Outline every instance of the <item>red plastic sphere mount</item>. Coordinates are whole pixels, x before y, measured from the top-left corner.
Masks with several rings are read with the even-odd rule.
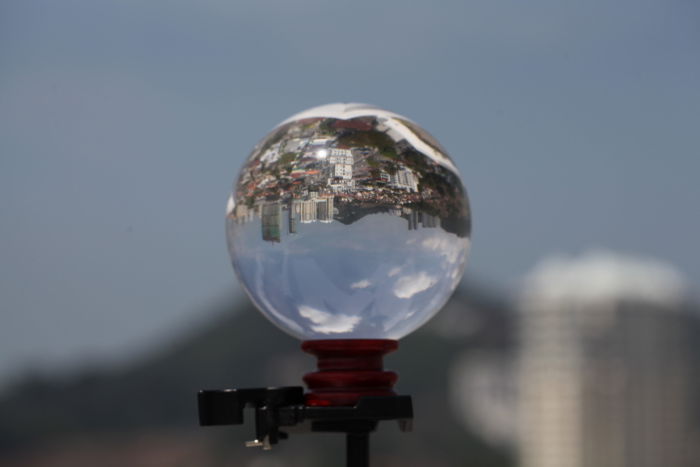
[[[398,341],[387,339],[344,339],[330,340],[309,340],[302,343],[302,350],[317,357],[318,371],[306,374],[303,379],[309,390],[305,396],[307,406],[354,406],[361,396],[391,396],[396,395],[392,388],[398,377],[397,373],[383,369],[383,356],[398,348]]]

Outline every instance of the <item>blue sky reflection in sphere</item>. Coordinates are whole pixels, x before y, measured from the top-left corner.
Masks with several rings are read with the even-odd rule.
[[[267,318],[284,330],[301,339],[348,338],[401,338],[423,324],[443,306],[462,277],[470,240],[471,218],[467,195],[456,168],[441,145],[422,128],[402,116],[363,104],[332,104],[303,111],[274,128],[253,150],[240,174],[227,207],[227,239],[233,265],[246,291]]]

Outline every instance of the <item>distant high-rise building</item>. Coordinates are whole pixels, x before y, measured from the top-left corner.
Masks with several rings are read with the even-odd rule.
[[[410,191],[411,192],[416,192],[418,189],[418,180],[413,171],[405,167],[398,169],[395,174],[390,174],[388,178],[389,185],[392,187]]]
[[[326,175],[328,179],[327,184],[336,188],[337,191],[345,186],[349,186],[353,176],[353,170],[354,158],[351,151],[348,149],[327,148],[326,167]]]
[[[329,174],[331,178],[335,178],[339,179],[348,180],[352,178],[353,173],[352,169],[352,165],[348,164],[333,164]]]
[[[290,234],[294,234],[297,233],[297,225],[299,217],[300,209],[299,201],[294,199],[290,203],[288,213],[288,229]]]
[[[309,223],[318,221],[327,222],[332,222],[334,213],[334,200],[332,196],[325,196],[321,197],[313,197],[313,198],[301,201],[294,201],[294,207],[295,213],[298,213],[301,223]]]
[[[421,226],[424,228],[436,228],[439,224],[439,218],[435,216],[409,208],[405,208],[398,213],[403,213],[403,217],[408,221],[408,230],[416,230]]]
[[[281,242],[281,224],[282,220],[281,207],[279,200],[278,202],[266,203],[261,206],[261,223],[262,237],[264,241]]]
[[[245,204],[239,204],[235,206],[231,215],[239,223],[244,223],[248,221],[251,214],[248,208]]]
[[[333,197],[327,197],[317,201],[317,219],[322,222],[330,222],[333,220],[334,208],[334,202]]]
[[[352,165],[354,160],[351,150],[349,149],[329,148],[327,151],[327,160],[329,164],[345,164]]]
[[[431,215],[426,213],[422,213],[422,224],[424,228],[436,228],[439,224],[439,218],[436,216]]]
[[[317,217],[316,198],[300,201],[300,218],[302,223],[308,223],[316,221]]]
[[[689,454],[691,425],[692,378],[694,368],[688,330],[697,318],[683,310],[682,282],[677,274],[665,266],[603,254],[591,254],[578,261],[548,261],[533,274],[519,300],[521,352],[518,375],[518,438],[520,465],[524,467],[688,467],[699,464]]]
[[[408,229],[411,230],[417,230],[418,228],[418,212],[414,210],[410,210],[412,211],[409,213],[408,222]]]

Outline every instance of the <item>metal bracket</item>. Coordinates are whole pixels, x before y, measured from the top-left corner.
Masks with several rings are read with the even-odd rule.
[[[266,451],[289,435],[279,428],[295,428],[295,431],[347,433],[348,465],[368,466],[368,443],[369,433],[373,432],[380,421],[396,420],[401,431],[411,431],[413,415],[411,396],[380,396],[362,397],[355,406],[305,406],[303,387],[290,387],[213,390],[203,390],[198,393],[199,414],[200,426],[225,425],[238,425],[244,423],[244,409],[249,406],[255,410],[255,439],[244,444],[248,447],[261,447]]]

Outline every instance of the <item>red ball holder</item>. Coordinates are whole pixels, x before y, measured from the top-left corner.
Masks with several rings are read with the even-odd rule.
[[[344,339],[303,341],[301,348],[306,352],[318,357],[318,371],[306,374],[303,379],[309,390],[305,395],[306,406],[354,406],[362,396],[396,396],[392,388],[398,377],[397,373],[383,369],[383,356],[398,348],[398,341],[386,339]]]

